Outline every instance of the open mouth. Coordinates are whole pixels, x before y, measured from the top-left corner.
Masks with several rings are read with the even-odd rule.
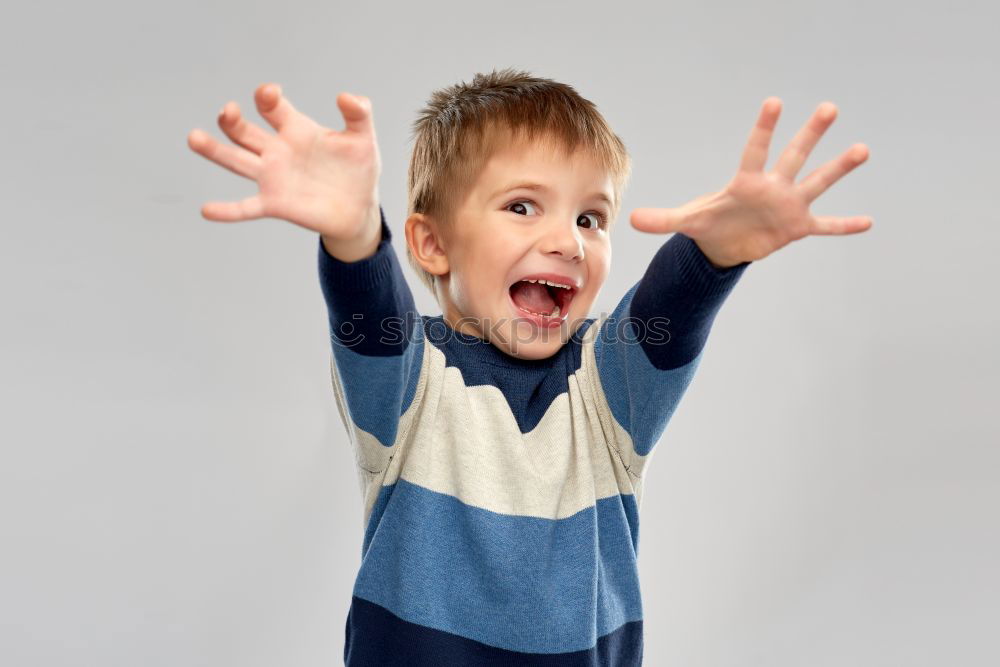
[[[509,288],[509,296],[514,307],[528,319],[544,326],[556,326],[566,319],[570,305],[577,291],[576,287],[565,282],[533,276],[529,276],[512,284]]]

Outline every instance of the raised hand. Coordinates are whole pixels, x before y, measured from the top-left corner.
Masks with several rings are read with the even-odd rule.
[[[257,182],[259,193],[237,202],[208,202],[202,206],[201,213],[206,219],[221,222],[245,221],[265,217],[280,218],[320,233],[326,239],[351,241],[366,233],[379,221],[377,185],[381,167],[370,102],[366,97],[341,93],[335,98],[346,125],[342,131],[325,128],[294,108],[277,84],[264,84],[256,89],[254,97],[258,112],[277,133],[271,133],[244,118],[235,102],[227,103],[218,117],[219,127],[237,146],[223,144],[197,128],[188,134],[188,145],[193,151],[239,175]]]
[[[677,209],[637,208],[630,215],[630,223],[641,231],[657,233],[681,232],[693,239],[712,264],[720,269],[763,258],[791,242],[809,235],[843,235],[866,231],[873,224],[869,216],[836,217],[811,215],[809,205],[843,176],[867,160],[870,152],[865,144],[855,144],[837,158],[822,165],[797,184],[795,179],[810,153],[837,115],[837,107],[829,102],[822,103],[785,149],[770,172],[764,171],[772,136],[781,108],[781,99],[770,97],[764,101],[757,122],[750,135],[737,173],[722,191],[701,196]]]

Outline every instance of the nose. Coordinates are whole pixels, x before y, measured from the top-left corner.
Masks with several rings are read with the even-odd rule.
[[[569,225],[561,220],[555,220],[542,240],[542,249],[545,254],[557,254],[569,261],[581,261],[584,257],[583,239],[574,220]]]

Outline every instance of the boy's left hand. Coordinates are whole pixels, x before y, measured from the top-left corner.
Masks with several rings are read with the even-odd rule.
[[[630,223],[641,231],[657,233],[681,232],[694,240],[708,260],[717,268],[727,268],[745,262],[758,260],[794,241],[809,235],[839,235],[863,232],[871,227],[873,221],[867,216],[840,217],[811,215],[808,207],[816,198],[846,174],[867,160],[870,152],[865,144],[855,144],[839,157],[820,166],[799,183],[793,182],[810,153],[837,115],[837,107],[829,102],[822,103],[780,156],[772,171],[764,173],[771,138],[781,109],[781,99],[772,97],[765,100],[744,152],[738,172],[723,190],[699,197],[676,209],[639,208],[632,211]]]

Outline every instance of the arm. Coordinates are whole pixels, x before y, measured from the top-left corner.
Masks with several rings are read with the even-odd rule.
[[[716,314],[750,262],[723,269],[715,268],[692,239],[683,234],[675,234],[660,247],[643,276],[624,296],[609,317],[602,323],[595,340],[594,348],[599,377],[612,415],[630,437],[632,447],[639,456],[647,456],[654,447],[691,381],[698,365]]]
[[[414,397],[423,346],[411,338],[422,333],[420,321],[390,242],[391,236],[378,200],[378,181],[381,165],[371,104],[367,97],[342,93],[335,99],[344,119],[344,130],[328,129],[295,108],[277,84],[263,84],[254,93],[257,110],[275,132],[269,132],[246,119],[234,103],[227,103],[218,119],[219,127],[235,145],[223,144],[198,129],[189,133],[188,142],[193,151],[237,174],[256,181],[260,192],[239,202],[210,202],[201,207],[204,218],[221,222],[235,222],[267,217],[279,218],[318,233],[319,271],[329,317],[332,349],[331,372],[339,411],[353,441],[360,471],[372,474],[383,470],[393,446],[399,419]]]
[[[808,206],[835,182],[867,159],[867,147],[857,145],[796,183],[795,178],[815,145],[836,116],[836,106],[823,102],[779,158],[772,172],[763,171],[781,104],[777,98],[766,99],[744,151],[738,171],[726,187],[674,209],[636,209],[630,216],[632,225],[644,232],[675,234],[659,250],[642,278],[625,296],[598,333],[594,350],[604,394],[613,415],[631,439],[632,452],[626,452],[630,469],[637,475],[691,381],[718,309],[748,265],[807,235],[849,235],[869,230],[872,221],[866,217],[811,216]]]
[[[383,470],[396,439],[400,418],[413,403],[423,358],[422,323],[391,242],[392,235],[380,206],[380,236],[374,254],[352,262],[345,262],[331,255],[321,239],[318,244],[318,266],[321,287],[327,309],[332,352],[331,373],[341,417],[356,443],[359,466],[371,473]]]

